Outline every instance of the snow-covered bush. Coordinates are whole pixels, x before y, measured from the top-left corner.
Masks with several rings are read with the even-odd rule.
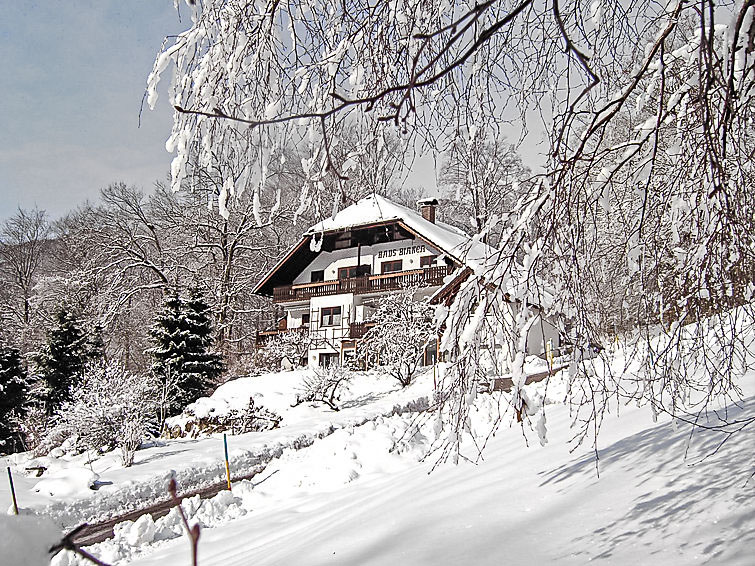
[[[53,437],[52,433],[54,429],[51,424],[51,417],[48,416],[44,408],[41,404],[37,403],[29,406],[22,420],[19,420],[18,424],[20,432],[23,438],[26,449],[33,452],[36,455],[43,455],[60,444],[64,439],[60,438],[58,442],[53,441]]]
[[[267,367],[273,370],[278,370],[285,366],[288,369],[298,367],[306,364],[306,358],[311,342],[311,337],[308,329],[296,329],[279,333],[268,340],[262,348],[260,348],[258,359],[264,367]]]
[[[277,428],[282,420],[280,416],[264,407],[255,405],[254,400],[251,396],[248,403],[243,409],[214,405],[208,408],[201,402],[207,399],[202,398],[185,409],[181,415],[167,419],[164,434],[169,438],[196,437],[227,431],[236,434],[269,430]]]
[[[133,463],[134,455],[140,444],[157,425],[158,397],[157,381],[153,376],[128,372],[117,363],[88,366],[80,384],[71,391],[71,400],[63,404],[56,415],[56,426],[49,434],[58,438],[62,436],[75,439],[73,443],[80,450],[102,451],[117,448],[121,450],[123,465],[127,467]]]
[[[368,331],[358,348],[360,361],[367,367],[378,365],[383,367],[386,372],[403,386],[409,385],[415,373],[422,363],[425,349],[430,341],[435,338],[433,319],[434,308],[426,301],[418,301],[414,299],[415,289],[408,288],[382,298],[371,319],[379,323]]]
[[[340,392],[341,388],[347,386],[352,379],[354,374],[346,368],[342,366],[333,365],[321,370],[316,370],[314,374],[305,378],[302,384],[302,390],[297,396],[297,404],[308,402],[320,402],[325,404],[333,410],[339,410],[338,402],[340,398]]]

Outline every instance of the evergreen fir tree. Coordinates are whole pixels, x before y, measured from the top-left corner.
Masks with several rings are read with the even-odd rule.
[[[63,306],[56,316],[56,324],[47,334],[47,343],[43,351],[38,354],[35,359],[38,369],[38,375],[43,386],[41,397],[46,413],[51,415],[65,402],[70,400],[70,389],[80,382],[86,363],[92,358],[87,335],[81,330],[78,318],[67,306]]]
[[[221,355],[212,349],[213,335],[213,327],[209,305],[204,300],[200,291],[192,288],[189,298],[185,303],[186,315],[185,319],[187,334],[187,351],[184,366],[184,371],[192,385],[186,387],[197,398],[206,393],[208,388],[215,385],[224,368]]]
[[[206,394],[215,383],[223,370],[223,366],[220,355],[211,351],[212,333],[212,325],[209,315],[209,308],[198,292],[194,291],[186,302],[175,291],[166,297],[162,309],[149,333],[156,346],[147,351],[156,359],[151,370],[160,378],[164,392],[164,407],[168,416],[179,413],[184,407]]]
[[[19,350],[0,345],[0,454],[10,454],[23,448],[20,431],[18,427],[19,420],[26,414],[29,391],[26,372],[22,364]]]

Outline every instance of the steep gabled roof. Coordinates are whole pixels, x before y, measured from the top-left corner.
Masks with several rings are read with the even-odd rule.
[[[378,195],[371,195],[340,211],[332,218],[325,219],[311,227],[306,233],[310,235],[394,220],[399,221],[421,238],[428,241],[461,264],[469,265],[469,263],[481,261],[492,254],[493,250],[488,246],[472,239],[462,231],[450,225],[441,222],[433,223],[425,219],[417,212]]]
[[[441,222],[433,223],[423,218],[421,214],[378,195],[371,195],[340,211],[333,217],[324,220],[310,227],[304,234],[299,242],[287,251],[275,265],[267,272],[252,292],[264,294],[275,281],[277,275],[284,267],[299,272],[319,253],[312,249],[312,239],[318,240],[328,234],[346,230],[370,227],[383,224],[397,224],[418,239],[423,240],[446,255],[457,264],[474,268],[480,265],[495,252],[492,248],[470,237],[456,228]]]

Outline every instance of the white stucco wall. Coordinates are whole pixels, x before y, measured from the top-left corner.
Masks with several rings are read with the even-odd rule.
[[[310,305],[311,316],[310,321],[310,331],[317,338],[309,350],[309,366],[315,366],[319,364],[319,356],[323,353],[340,353],[340,339],[348,339],[350,323],[355,321],[356,309],[354,293],[342,294],[311,298]],[[340,324],[331,326],[321,326],[321,310],[324,308],[341,306],[341,319]]]

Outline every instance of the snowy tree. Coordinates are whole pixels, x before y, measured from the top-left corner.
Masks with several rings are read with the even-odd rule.
[[[18,350],[5,346],[0,346],[0,453],[10,453],[18,451],[23,445],[20,436],[19,423],[26,413],[29,396],[29,389],[26,372],[22,364],[20,355]]]
[[[24,352],[29,335],[33,333],[34,308],[33,304],[34,288],[38,281],[45,257],[45,252],[48,247],[49,225],[45,212],[37,209],[31,210],[19,209],[17,213],[0,226],[0,272],[2,311],[0,315],[4,332],[15,328],[17,335],[13,337],[22,347]]]
[[[220,354],[212,350],[213,340],[213,327],[210,309],[200,291],[195,288],[190,290],[188,298],[185,302],[187,336],[185,341],[187,351],[181,371],[187,375],[196,376],[198,386],[200,381],[209,384],[214,384],[224,370],[224,366]]]
[[[217,379],[223,371],[221,356],[211,350],[212,338],[212,326],[207,306],[197,291],[192,291],[190,298],[186,300],[182,299],[177,292],[170,293],[165,299],[162,310],[149,332],[155,345],[148,351],[155,361],[152,368],[153,373],[159,378],[165,392],[167,416],[178,414],[186,406],[206,394],[217,383]]]
[[[297,154],[288,151],[285,163],[271,170],[273,194],[263,196],[260,204],[268,213],[259,222],[254,213],[254,202],[251,191],[227,204],[233,214],[226,219],[206,206],[223,184],[223,177],[192,162],[197,181],[191,191],[174,193],[160,183],[151,195],[119,182],[102,189],[101,203],[81,207],[56,224],[56,259],[62,272],[45,286],[48,303],[66,287],[74,304],[102,324],[108,338],[107,344],[110,355],[123,358],[129,367],[147,369],[151,362],[143,353],[149,346],[146,332],[166,290],[174,286],[181,288],[197,287],[203,290],[216,322],[214,338],[216,347],[230,363],[238,363],[240,357],[253,351],[255,332],[267,322],[267,302],[251,293],[259,274],[299,235],[290,222],[299,203],[291,188],[302,183]],[[272,222],[279,217],[287,220],[279,225]]]
[[[296,405],[306,402],[311,402],[322,403],[337,412],[340,408],[339,405],[340,395],[342,391],[354,378],[354,374],[346,367],[333,364],[325,368],[315,370],[314,374],[306,376],[303,380],[301,390],[296,396]]]
[[[35,356],[36,369],[35,373],[42,385],[42,390],[39,395],[48,415],[52,415],[64,402],[70,399],[70,389],[78,384],[83,374],[86,363],[100,352],[91,345],[89,336],[82,330],[78,316],[65,305],[57,312],[55,324],[47,333],[47,342],[43,350]]]
[[[416,289],[409,288],[380,298],[378,306],[370,317],[376,324],[367,332],[358,346],[359,359],[368,367],[379,366],[404,387],[410,384],[414,375],[423,362],[426,348],[436,337],[433,319],[434,308],[425,300],[415,300]]]
[[[468,232],[481,233],[491,227],[491,223],[510,214],[519,197],[526,193],[532,172],[523,164],[515,146],[487,135],[484,131],[478,130],[463,139],[456,140],[447,153],[440,175],[439,184],[448,202],[443,208],[446,212],[444,220],[455,225]],[[484,241],[494,246],[498,241],[497,234],[485,234]]]
[[[247,186],[261,194],[266,186],[255,174],[276,160],[281,139],[299,139],[308,151],[301,203],[333,186],[333,210],[349,197],[349,178],[333,149],[343,142],[343,123],[357,120],[371,129],[398,127],[406,146],[419,145],[438,155],[474,134],[474,126],[490,131],[528,131],[535,115],[547,144],[537,180],[507,216],[497,219],[501,248],[463,284],[446,312],[444,344],[452,366],[441,384],[451,422],[465,423],[476,361],[505,328],[507,341],[518,344],[540,312],[562,315],[582,341],[606,331],[602,289],[622,254],[620,275],[627,287],[611,294],[640,336],[638,351],[646,359],[645,378],[628,392],[612,378],[596,383],[575,368],[570,391],[577,406],[591,411],[575,418],[596,431],[607,400],[618,393],[675,414],[689,389],[709,389],[716,396],[737,395],[735,363],[749,348],[738,339],[751,317],[732,313],[732,307],[751,303],[755,204],[752,200],[755,103],[755,6],[751,0],[642,2],[495,0],[474,4],[461,0],[410,0],[373,4],[355,0],[337,4],[316,0],[256,3],[249,0],[212,0],[192,4],[192,27],[165,44],[149,77],[148,102],[154,106],[159,79],[171,68],[174,75],[170,92],[175,124],[167,147],[175,153],[171,173],[176,190],[190,173],[186,166],[191,154],[207,165],[234,169],[235,178],[218,199],[224,203]],[[620,223],[607,250],[600,235],[613,219]],[[524,350],[510,361],[514,375],[520,375]],[[706,318],[711,326],[698,324],[691,340],[682,329]],[[515,379],[514,398],[521,400],[520,379]],[[252,139],[260,151],[248,152]]]
[[[127,467],[133,463],[134,455],[140,445],[156,428],[158,401],[156,393],[157,389],[154,377],[127,372],[121,365],[100,363],[88,366],[81,381],[71,392],[70,400],[66,401],[56,413],[54,435],[72,437],[79,449],[96,452],[118,448],[121,452],[123,465]]]
[[[306,364],[306,359],[312,339],[308,329],[295,329],[282,332],[270,338],[260,350],[259,354],[261,358],[268,366],[276,369],[281,367],[281,363],[285,360],[289,367],[293,368]]]

